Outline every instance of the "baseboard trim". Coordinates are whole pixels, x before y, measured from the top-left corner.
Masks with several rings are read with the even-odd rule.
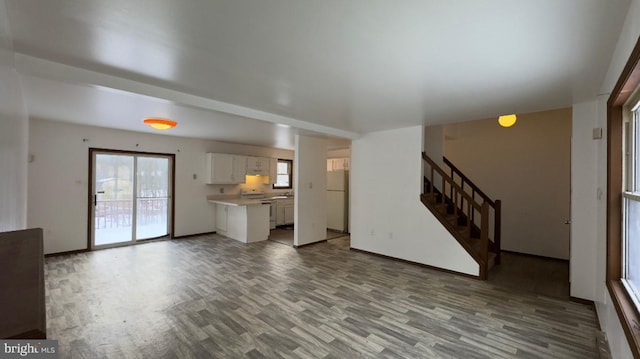
[[[81,249],[79,250],[74,250],[70,251],[60,252],[45,254],[44,256],[45,258],[69,255],[79,254],[89,252],[91,251],[88,249]]]
[[[569,299],[570,301],[574,302],[591,306],[595,309],[595,302],[591,300],[581,298],[570,296]]]
[[[465,273],[455,271],[437,267],[421,263],[403,259],[377,253],[355,248],[351,247],[350,250],[391,260],[401,262],[418,266],[430,269],[437,271],[455,275],[469,278],[473,279],[480,280],[480,275],[476,276]]]
[[[563,259],[545,256],[526,253],[512,251],[506,250],[501,250],[501,253],[506,253],[521,256],[531,257],[541,259],[551,260],[569,263],[569,259]]]
[[[182,239],[194,237],[206,235],[210,235],[218,233],[215,231],[211,232],[208,232],[193,234],[179,236],[175,236],[171,238],[173,239]]]
[[[157,242],[170,240],[184,237],[173,237],[169,234],[164,236],[153,238],[147,239],[133,243],[129,243],[120,245],[116,245],[108,247],[103,248],[85,249],[76,250],[61,252],[46,254],[44,256],[45,258],[52,257],[67,255],[79,254],[88,252],[105,250],[107,249],[120,248],[128,246],[133,246]],[[195,235],[188,235],[191,236],[197,236],[202,234],[197,234]]]
[[[298,249],[300,248],[309,246],[321,243],[323,243],[327,242],[327,239],[326,239],[315,242],[309,243],[301,245],[293,245],[293,248]]]

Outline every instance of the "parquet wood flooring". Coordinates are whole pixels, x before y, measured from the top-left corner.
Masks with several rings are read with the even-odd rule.
[[[298,249],[267,241],[247,245],[214,234],[188,239],[176,240],[56,257],[46,258],[47,323],[48,338],[59,340],[60,358],[369,358],[597,358],[595,336],[598,326],[592,306],[521,292],[511,292],[502,287],[417,266],[348,250],[348,240],[338,239]]]

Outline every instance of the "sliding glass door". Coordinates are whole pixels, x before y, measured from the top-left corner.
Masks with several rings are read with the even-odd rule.
[[[92,189],[91,248],[99,248],[129,244],[143,240],[167,236],[170,232],[171,204],[171,176],[174,156],[166,155],[155,155],[91,149],[92,165]]]
[[[169,210],[169,159],[160,157],[145,157],[137,156],[136,187],[136,239],[141,240],[160,237],[168,234],[169,228],[168,224]]]

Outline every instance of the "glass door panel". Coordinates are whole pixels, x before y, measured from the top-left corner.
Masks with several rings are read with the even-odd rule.
[[[168,218],[169,188],[169,159],[165,157],[146,157],[138,156],[137,161],[136,183],[137,191],[136,202],[137,206],[136,217],[136,240],[141,240],[155,238],[164,236],[169,233]]]
[[[98,154],[94,158],[94,219],[93,223],[94,235],[94,246],[103,246],[132,241],[134,219],[133,213],[134,175],[134,157],[127,155]]]

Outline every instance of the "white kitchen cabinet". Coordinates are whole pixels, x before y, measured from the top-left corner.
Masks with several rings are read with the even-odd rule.
[[[246,156],[233,155],[234,161],[232,176],[232,180],[236,183],[246,183],[245,175],[246,177],[246,162],[247,164]]]
[[[207,153],[206,159],[207,163],[207,184],[232,184],[245,183],[246,167],[246,157],[244,156],[227,154],[213,153]]]
[[[285,224],[294,224],[294,206],[292,205],[290,206],[285,206],[284,209],[284,213],[285,221],[284,219]]]
[[[288,198],[286,199],[278,199],[276,207],[276,225],[285,225],[294,224],[294,198]]]
[[[266,240],[269,235],[269,214],[270,206],[259,201],[255,203],[238,203],[231,200],[212,200],[216,205],[216,232],[221,235],[246,243],[261,241]]]
[[[269,166],[268,167],[269,169],[267,175],[266,174],[263,178],[262,184],[272,184],[276,182],[277,178],[277,159],[269,158],[268,161]]]
[[[217,231],[226,232],[228,227],[228,206],[220,204],[216,204],[216,227]]]
[[[327,159],[327,171],[329,172],[343,170],[349,170],[350,164],[350,159],[348,158],[335,158],[331,159]]]
[[[268,176],[270,171],[270,162],[269,158],[248,156],[247,159],[247,164],[246,175],[253,175]]]
[[[285,210],[284,206],[276,206],[276,224],[277,226],[286,224],[285,223]]]

